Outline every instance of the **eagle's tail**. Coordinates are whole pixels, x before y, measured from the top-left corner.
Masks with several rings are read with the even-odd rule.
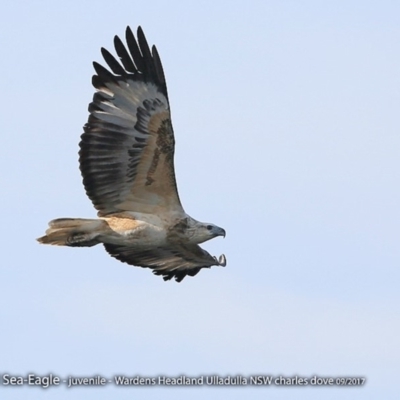
[[[38,243],[63,246],[82,247],[88,247],[93,246],[99,243],[98,237],[102,230],[103,220],[96,219],[62,218],[49,221],[49,227],[46,231],[46,235],[37,239]]]

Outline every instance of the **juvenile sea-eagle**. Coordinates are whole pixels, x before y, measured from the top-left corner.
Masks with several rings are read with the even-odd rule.
[[[185,213],[178,195],[174,169],[174,149],[175,143],[165,78],[160,58],[154,45],[151,50],[140,26],[137,31],[137,41],[129,26],[126,30],[126,47],[117,35],[113,40],[119,61],[105,49],[100,50],[111,72],[94,61],[95,74],[92,80],[93,85],[97,90],[89,107],[90,114],[81,137],[79,156],[80,167],[86,192],[98,212],[98,219],[61,218],[50,221],[46,235],[38,239],[39,243],[76,247],[89,247],[102,243],[110,255],[123,262],[133,265],[152,269],[154,274],[163,276],[164,281],[173,278],[179,283],[186,275],[194,276],[203,268],[227,265],[224,254],[217,259],[197,245],[218,236],[225,236],[225,230],[211,223],[199,222]]]

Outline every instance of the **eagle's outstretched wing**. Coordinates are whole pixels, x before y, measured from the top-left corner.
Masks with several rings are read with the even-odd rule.
[[[226,261],[223,255],[218,260],[207,252],[197,245],[188,245],[182,246],[176,245],[170,248],[166,247],[162,247],[149,249],[135,249],[122,245],[104,244],[106,251],[113,257],[128,264],[153,269],[153,273],[157,275],[162,275],[164,280],[169,280],[173,278],[180,283],[186,275],[194,276],[203,268],[208,268],[214,265],[225,266]]]
[[[183,212],[177,190],[174,168],[174,137],[170,114],[166,84],[161,62],[155,47],[150,50],[143,32],[139,26],[136,40],[129,26],[126,31],[127,48],[116,35],[114,42],[120,63],[106,50],[102,47],[102,54],[112,73],[95,62],[94,67],[97,74],[93,76],[92,82],[97,91],[89,108],[90,115],[80,142],[80,166],[87,195],[92,201],[100,216],[115,212],[128,211],[155,213],[160,209]]]

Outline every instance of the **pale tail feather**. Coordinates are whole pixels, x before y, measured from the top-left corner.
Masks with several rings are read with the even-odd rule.
[[[104,221],[96,219],[64,218],[59,218],[49,222],[49,227],[46,231],[46,235],[37,239],[38,243],[63,246],[84,247],[88,247],[93,246],[99,243],[97,239]]]

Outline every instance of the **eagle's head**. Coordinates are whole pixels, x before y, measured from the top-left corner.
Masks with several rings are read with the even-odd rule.
[[[189,237],[191,242],[194,243],[199,244],[216,237],[221,236],[225,237],[226,233],[224,229],[215,225],[211,223],[203,223],[192,219],[189,223],[187,229],[187,233]]]

